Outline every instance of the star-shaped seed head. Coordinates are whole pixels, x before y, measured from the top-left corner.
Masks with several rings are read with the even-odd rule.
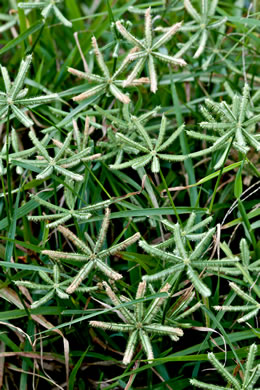
[[[131,84],[147,63],[152,93],[156,93],[158,87],[156,65],[154,59],[174,65],[186,66],[186,63],[183,59],[174,57],[164,54],[159,51],[159,48],[166,44],[179,29],[182,23],[178,23],[170,27],[169,30],[157,39],[154,39],[153,34],[153,30],[151,14],[151,8],[148,8],[145,13],[145,34],[144,39],[140,40],[131,34],[123,25],[120,21],[116,21],[116,26],[121,35],[134,46],[134,52],[128,54],[126,61],[137,61],[137,62],[132,71],[123,84],[125,87]]]
[[[260,119],[260,114],[255,115],[248,119],[247,120],[247,115],[249,103],[250,92],[249,85],[246,83],[243,89],[242,98],[237,95],[233,95],[231,106],[224,101],[217,103],[209,99],[205,100],[205,106],[201,107],[202,114],[207,121],[200,123],[201,128],[214,131],[216,133],[213,136],[202,133],[198,133],[193,131],[187,131],[187,134],[195,138],[206,140],[214,144],[210,147],[197,152],[191,153],[189,157],[198,157],[214,151],[225,148],[226,152],[230,148],[230,144],[241,153],[245,154],[249,151],[250,147],[254,147],[258,152],[260,149],[259,134],[255,134],[256,126]],[[215,168],[217,168],[222,165],[223,159],[220,160]],[[223,158],[227,155],[224,151]]]
[[[214,353],[208,353],[208,358],[211,363],[215,368],[221,375],[227,383],[227,386],[221,386],[217,385],[208,383],[201,382],[196,379],[191,379],[190,382],[192,385],[197,387],[201,389],[212,390],[224,390],[228,388],[235,390],[258,390],[260,387],[256,387],[260,377],[260,364],[254,364],[257,351],[257,344],[252,344],[249,349],[244,371],[241,379],[239,374],[236,378],[229,369],[219,362]]]
[[[105,214],[99,234],[95,244],[94,243],[92,249],[88,246],[73,233],[68,229],[60,225],[58,229],[65,237],[79,249],[81,253],[72,253],[57,251],[45,250],[41,252],[47,255],[54,260],[61,260],[67,262],[84,264],[66,291],[69,294],[73,293],[88,275],[93,270],[99,270],[109,278],[116,280],[121,279],[122,275],[112,269],[105,261],[108,256],[113,255],[124,250],[129,246],[136,242],[140,237],[140,233],[137,233],[118,244],[112,246],[112,247],[101,250],[105,241],[109,223],[110,211],[107,207]]]
[[[33,122],[24,112],[24,108],[29,109],[38,105],[43,104],[49,103],[58,98],[58,94],[52,94],[48,95],[29,98],[25,98],[28,92],[28,88],[23,88],[25,78],[28,71],[30,67],[32,60],[32,55],[28,55],[20,64],[19,71],[13,83],[11,80],[9,74],[6,68],[0,65],[0,69],[2,74],[3,79],[5,88],[5,91],[0,91],[0,119],[4,118],[8,116],[12,113],[25,127],[33,126]]]
[[[41,14],[44,19],[48,19],[47,18],[51,12],[53,12],[62,24],[66,26],[67,27],[72,27],[72,23],[68,20],[64,16],[56,5],[57,4],[63,2],[63,0],[47,0],[39,1],[35,0],[33,3],[32,1],[26,2],[19,2],[18,7],[26,10],[38,8],[42,10]]]
[[[92,40],[92,47],[93,47],[98,66],[102,72],[102,76],[90,73],[91,72],[83,72],[73,68],[68,67],[68,71],[77,77],[85,79],[98,85],[94,86],[96,87],[91,88],[77,96],[72,99],[75,101],[79,101],[83,100],[92,96],[100,96],[106,93],[110,93],[112,95],[118,100],[124,104],[128,104],[130,101],[129,95],[124,94],[118,86],[122,86],[123,82],[122,80],[117,80],[117,77],[127,65],[127,62],[123,62],[112,76],[108,67],[105,62],[103,55],[100,50],[97,43],[96,39],[93,35]],[[150,81],[146,78],[139,79],[134,79],[128,85],[137,86]]]
[[[159,293],[166,293],[165,296],[153,299],[149,306],[145,309],[143,298],[145,298],[147,283],[144,281],[139,283],[136,295],[136,299],[142,300],[134,305],[134,310],[132,311],[123,305],[123,300],[117,296],[106,282],[103,282],[107,294],[116,308],[120,312],[120,316],[124,321],[124,323],[110,323],[99,321],[90,321],[91,326],[114,331],[127,332],[129,333],[129,337],[123,360],[123,364],[127,365],[130,363],[133,357],[137,343],[140,341],[149,362],[151,364],[154,358],[152,346],[150,338],[148,334],[157,335],[155,334],[179,337],[183,335],[182,329],[164,325],[156,319],[156,317],[163,303],[168,297],[168,292],[171,286],[167,283],[160,289]]]
[[[31,307],[33,309],[45,304],[56,295],[62,299],[69,299],[69,295],[65,291],[71,282],[71,278],[65,280],[61,282],[60,279],[60,271],[58,265],[55,264],[53,267],[53,279],[49,276],[47,272],[43,271],[39,271],[38,273],[40,277],[44,283],[34,283],[30,281],[15,281],[16,285],[25,287],[34,290],[45,291],[46,293],[40,300],[34,301]],[[89,292],[98,289],[98,287],[82,287],[77,289],[77,291],[82,292]]]
[[[132,116],[132,120],[135,125],[137,133],[139,133],[140,142],[137,142],[126,136],[120,133],[116,133],[116,138],[132,149],[142,153],[143,155],[134,159],[119,164],[117,163],[109,166],[113,169],[123,169],[131,166],[132,168],[137,169],[146,165],[151,162],[151,168],[152,172],[157,173],[160,171],[160,160],[175,161],[184,161],[187,156],[168,154],[162,152],[171,145],[181,133],[184,129],[184,125],[182,125],[174,132],[170,136],[167,140],[164,140],[166,131],[167,120],[165,116],[163,115],[161,122],[159,133],[158,137],[155,143],[153,141],[146,130],[137,118],[133,117]]]

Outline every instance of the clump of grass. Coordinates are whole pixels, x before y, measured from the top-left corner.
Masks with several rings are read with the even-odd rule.
[[[256,4],[246,9],[241,2],[196,1],[143,3],[138,1],[125,2],[94,1],[88,5],[79,1],[38,1],[18,2],[14,0],[2,6],[0,30],[2,34],[0,96],[0,164],[1,182],[0,205],[1,255],[0,308],[0,389],[26,388],[109,389],[189,389],[193,387],[224,390],[225,382],[234,389],[256,389],[259,372],[257,338],[259,303],[259,276],[260,264],[258,207],[259,173],[259,66],[259,23]],[[211,363],[216,369],[202,372]]]

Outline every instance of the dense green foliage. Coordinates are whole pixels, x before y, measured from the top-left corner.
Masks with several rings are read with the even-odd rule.
[[[226,389],[259,390],[260,365],[259,330],[260,288],[259,202],[260,100],[260,13],[258,1],[185,0],[131,1],[93,0],[89,1],[63,0],[0,1],[1,8],[0,19],[0,176],[0,389],[106,389]]]

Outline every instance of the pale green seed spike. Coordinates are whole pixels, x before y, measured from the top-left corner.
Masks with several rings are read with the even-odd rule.
[[[163,115],[161,121],[159,133],[156,143],[155,148],[156,152],[162,144],[163,142],[166,130],[167,120],[165,116],[166,115]]]
[[[138,330],[134,330],[130,336],[128,341],[126,349],[124,355],[122,363],[125,365],[128,365],[131,361],[134,353],[138,338]]]
[[[166,149],[171,145],[180,134],[184,131],[185,127],[185,126],[183,123],[178,129],[173,132],[170,136],[163,144],[158,147],[158,152],[161,152]],[[181,156],[179,157],[183,157],[185,156]]]
[[[18,73],[17,77],[16,77],[14,82],[10,91],[10,97],[12,100],[15,99],[18,93],[22,87],[27,73],[29,69],[30,65],[32,61],[32,55],[27,55],[29,56],[26,56],[25,60],[22,60]]]
[[[151,139],[148,134],[144,127],[143,126],[138,120],[136,117],[133,117],[132,119],[136,126],[136,128],[145,141],[147,145],[150,150],[153,150],[153,147]]]
[[[137,62],[132,71],[128,76],[126,80],[123,83],[123,87],[128,87],[126,86],[131,85],[143,68],[146,60],[146,59],[143,55],[143,58],[140,58]]]
[[[46,2],[41,1],[36,3],[32,2],[28,2],[24,3],[25,2],[19,2],[18,4],[18,8],[27,9],[41,8],[46,6]]]
[[[42,305],[47,303],[54,295],[54,290],[52,290],[43,297],[37,301],[33,302],[33,304],[31,306],[32,309],[34,309]]]
[[[83,255],[75,253],[64,252],[48,250],[43,250],[41,253],[50,257],[51,259],[56,260],[62,260],[70,262],[68,261],[72,260],[81,263],[86,261],[86,255]]]
[[[60,299],[69,299],[69,295],[67,294],[62,290],[61,290],[58,286],[55,290],[57,294]]]
[[[211,390],[226,390],[226,387],[219,386],[217,385],[213,385],[208,383],[204,383],[199,381],[195,379],[191,379],[190,381],[191,385],[195,386],[202,389]]]
[[[151,169],[153,173],[158,173],[160,170],[160,164],[159,159],[155,156],[153,156],[152,161]]]
[[[98,257],[95,261],[95,266],[109,278],[115,280],[123,279],[122,278],[123,276],[115,271],[101,260],[99,260]]]
[[[254,310],[245,315],[237,320],[238,323],[245,322],[256,316],[257,316],[258,312],[259,312],[259,308],[258,308]]]
[[[50,13],[53,7],[53,6],[54,5],[50,4],[48,5],[42,10],[41,14],[44,19],[46,19]]]
[[[145,48],[141,41],[137,39],[129,32],[126,29],[119,20],[118,22],[117,20],[116,25],[116,26],[121,35],[128,41],[134,45],[142,49],[144,49]]]
[[[174,65],[183,66],[187,65],[187,63],[182,59],[171,56],[158,52],[153,52],[153,55],[160,60],[167,63]]]
[[[222,133],[220,134],[224,134],[223,130],[222,132],[220,131],[222,130],[228,129],[232,127],[232,124],[228,123],[221,123],[213,122],[215,123],[209,122],[201,122],[200,125],[202,128],[211,129],[216,131],[216,130]]]
[[[249,387],[249,390],[252,390],[253,389],[255,384],[259,383],[260,373],[260,365],[258,364],[259,365],[255,367],[252,374],[250,379],[250,383],[251,389]],[[258,387],[256,388],[254,389],[256,390],[260,390],[260,388]]]
[[[254,137],[247,132],[243,131],[244,136],[252,147],[253,147],[258,151],[260,151],[260,142],[257,141],[256,136]]]
[[[103,93],[106,89],[106,88],[105,84],[100,84],[102,85],[98,85],[90,89],[85,92],[81,93],[81,94],[74,97],[73,98],[72,100],[75,101],[81,101],[90,97],[96,95],[100,93]]]
[[[116,138],[122,141],[131,147],[140,151],[145,152],[143,153],[148,153],[150,152],[149,149],[148,149],[141,144],[136,142],[120,133],[117,133],[116,136]]]
[[[157,40],[155,42],[152,47],[152,50],[156,50],[160,47],[168,42],[172,37],[180,28],[182,26],[182,22],[179,22],[170,27],[168,31],[162,36]]]
[[[240,109],[240,102],[241,100],[239,96],[237,95],[235,95],[232,100],[232,111],[234,115],[237,120],[239,119]]]
[[[148,60],[148,67],[150,78],[150,82],[151,86],[150,89],[153,93],[157,93],[156,92],[158,88],[157,83],[157,76],[154,61],[153,56],[149,55]]]
[[[187,267],[187,275],[188,277],[191,281],[195,288],[201,295],[205,297],[209,297],[211,295],[211,291],[210,290],[201,280],[198,275],[196,271],[192,269],[192,268],[189,264]]]
[[[70,189],[66,186],[64,186],[64,195],[66,203],[71,211],[72,210],[73,210],[75,205],[76,199],[74,195]],[[72,179],[70,179],[66,178],[65,181],[66,184],[68,184],[68,186],[72,188],[74,187],[74,183]]]
[[[208,13],[208,0],[201,0],[201,9],[204,23],[207,19]]]
[[[180,255],[183,259],[186,259],[188,256],[184,246],[183,240],[181,234],[181,230],[179,225],[177,222],[174,227],[174,235],[176,246]]]
[[[81,283],[87,276],[92,270],[94,268],[95,264],[93,261],[89,261],[91,262],[86,263],[80,270],[76,276],[73,280],[69,287],[68,287],[66,291],[68,294],[72,294],[79,286]]]
[[[258,304],[256,300],[242,290],[233,282],[229,282],[230,287],[243,299],[253,304]]]
[[[82,240],[81,240],[73,233],[67,228],[66,228],[63,226],[59,226],[58,229],[58,231],[62,233],[65,238],[66,238],[73,243],[76,247],[89,256],[91,256],[92,252],[90,250],[87,245],[86,246]]]
[[[66,138],[64,143],[63,143],[61,148],[60,148],[53,161],[57,162],[66,151],[67,150],[69,146],[73,135],[73,131],[69,132]]]
[[[152,41],[152,26],[151,11],[151,7],[148,7],[145,13],[145,37],[146,47],[149,48],[151,47]]]
[[[170,253],[163,251],[159,249],[154,246],[149,245],[146,241],[139,241],[138,243],[140,247],[144,249],[145,251],[153,256],[158,257],[163,260],[168,261],[176,262],[180,263],[182,261],[181,257],[176,256]]]
[[[96,243],[94,250],[95,253],[98,253],[100,250],[104,242],[109,224],[109,220],[110,214],[111,213],[109,208],[108,207],[105,211],[105,214],[101,227]]]
[[[54,100],[58,99],[59,95],[55,93],[53,94],[46,95],[23,99],[23,95],[26,95],[28,91],[26,88],[25,90],[23,90],[17,95],[17,99],[15,100],[16,104],[20,104],[24,106],[28,106],[33,107],[41,104],[45,104],[53,101]]]
[[[140,239],[141,236],[139,232],[138,232],[133,235],[125,240],[115,245],[114,245],[110,248],[104,250],[99,253],[99,257],[101,258],[105,257],[109,255],[113,255],[119,252],[124,250],[131,245]]]
[[[67,19],[64,16],[60,11],[54,4],[53,6],[53,10],[56,16],[64,26],[68,27],[72,27],[72,23]]]
[[[86,79],[86,80],[95,82],[99,82],[100,83],[105,82],[105,78],[98,75],[92,74],[87,72],[83,72],[73,68],[70,67],[66,70],[68,70],[68,72],[80,78]]]
[[[196,218],[196,213],[192,212],[189,217],[187,222],[185,226],[185,232],[189,232],[189,233],[193,231],[192,228],[194,226]],[[194,229],[197,230],[197,227]]]
[[[206,232],[204,238],[198,244],[190,256],[190,261],[195,260],[202,256],[203,252],[206,250],[209,243],[215,231],[215,228],[211,228],[207,233]]]
[[[8,71],[5,67],[1,66],[0,67],[1,71],[5,87],[6,93],[9,94],[11,87],[11,82]]]
[[[47,285],[39,284],[27,281],[15,281],[14,283],[19,286],[22,286],[31,289],[50,290],[54,287],[51,285]]]
[[[53,168],[52,166],[48,166],[48,167],[44,169],[41,173],[36,176],[37,181],[38,180],[42,180],[48,178],[53,172]]]
[[[198,24],[201,24],[202,22],[200,15],[198,13],[192,5],[190,1],[191,0],[184,0],[184,5],[188,13],[195,19]]]
[[[252,344],[250,347],[249,352],[247,358],[245,369],[244,380],[244,384],[245,388],[250,385],[250,380],[251,372],[253,368],[255,358],[257,350],[257,346],[256,344]]]
[[[202,306],[201,302],[197,302],[194,306],[187,310],[182,313],[176,317],[175,318],[176,321],[178,321],[184,318],[189,316],[189,315],[193,313],[197,310]],[[186,307],[185,305],[184,309]]]
[[[220,107],[223,113],[227,119],[228,120],[231,122],[236,120],[237,119],[232,110],[230,106],[224,101],[223,100],[220,104]]]
[[[154,358],[152,347],[150,340],[147,334],[144,330],[140,329],[139,331],[139,335],[141,342],[146,354],[148,361],[148,363],[152,363]]]
[[[138,169],[145,166],[146,165],[151,161],[152,157],[151,155],[147,155],[149,156],[144,156],[139,158],[139,159],[132,160],[132,168],[134,169]]]
[[[58,227],[59,225],[63,224],[68,221],[71,217],[71,215],[67,215],[63,216],[59,215],[60,218],[55,221],[51,223],[47,223],[46,226],[46,228],[53,229]],[[45,219],[49,219],[48,216],[49,218],[48,214],[46,217],[48,217]]]
[[[51,161],[49,156],[45,148],[42,144],[38,139],[33,129],[32,128],[29,132],[29,136],[32,142],[35,146],[39,153],[49,162]]]
[[[185,230],[186,228],[187,233],[189,234],[206,226],[211,222],[212,222],[213,218],[213,217],[210,216],[200,222],[194,226],[190,228],[189,229],[188,225],[187,223]],[[195,216],[196,218],[196,215],[197,214],[193,213]]]
[[[148,324],[143,327],[143,328],[145,331],[154,333],[155,334],[167,335],[172,336],[177,336],[181,337],[184,334],[182,329],[178,328],[174,328],[170,326],[168,326],[157,324]]]
[[[59,173],[65,176],[66,177],[70,178],[76,181],[82,181],[84,180],[84,176],[77,174],[62,167],[58,165],[55,165],[55,170]]]
[[[129,104],[130,102],[130,98],[125,94],[114,84],[110,84],[109,89],[112,95],[114,95],[116,99],[118,99],[120,101],[124,104]]]
[[[140,322],[143,320],[144,310],[144,303],[142,302],[140,302],[135,305],[135,315],[138,322]],[[139,283],[136,295],[136,299],[144,298],[146,291],[146,282],[144,281]]]
[[[248,84],[246,82],[243,89],[243,91],[242,98],[240,108],[239,122],[241,125],[244,121],[246,114],[248,104],[249,96],[250,89]]]
[[[164,297],[159,297],[161,298],[156,298],[151,304],[147,311],[143,320],[143,323],[146,324],[151,324],[149,323],[153,320],[160,309],[161,305],[162,305],[166,298]],[[171,285],[167,283],[160,289],[160,293],[168,293],[168,292],[171,287]]]
[[[112,330],[118,332],[127,332],[133,330],[133,326],[128,324],[124,324],[110,323],[99,321],[90,321],[90,326],[95,327],[101,328],[105,330]]]
[[[116,295],[108,284],[104,281],[103,280],[103,284],[105,288],[107,294],[113,303],[115,307],[122,305],[122,303],[121,301]],[[135,324],[135,319],[132,314],[126,307],[123,306],[118,308],[118,310],[122,313],[126,320],[130,324]]]
[[[249,246],[248,248],[247,242],[245,238],[243,238],[242,240],[241,238],[240,245],[241,257],[243,264],[246,268],[249,266],[250,260],[250,255]]]
[[[199,43],[199,46],[193,57],[194,58],[199,58],[200,56],[203,52],[205,48],[208,38],[208,31],[205,29],[204,29],[201,36]]]
[[[227,380],[227,382],[233,385],[236,390],[241,390],[241,386],[237,379],[231,374],[229,372],[222,364],[218,361],[213,353],[209,353],[208,356],[208,358],[212,364],[223,377],[223,378]]]
[[[211,16],[213,16],[215,14],[217,5],[218,4],[218,0],[211,0],[210,6],[208,11],[208,15]]]
[[[54,283],[58,284],[60,280],[60,271],[58,265],[55,264],[53,268],[53,277]]]
[[[27,128],[31,127],[34,124],[32,120],[31,120],[19,109],[14,105],[12,103],[11,108],[14,114],[18,120],[19,121]]]
[[[110,169],[114,169],[118,170],[126,168],[131,166],[132,168],[133,163],[136,162],[138,163],[140,161],[144,161],[142,160],[146,158],[146,156],[142,156],[141,158],[128,161],[124,163],[118,164],[114,163],[116,164],[110,164],[109,167]]]
[[[164,154],[158,153],[157,155],[160,159],[168,161],[174,161],[172,162],[182,161],[186,160],[189,156],[187,155],[183,155],[185,156],[180,155]]]
[[[185,264],[179,264],[172,267],[170,267],[164,270],[152,275],[146,275],[142,277],[142,279],[148,282],[151,282],[159,280],[165,280],[166,277],[180,271],[183,271],[185,267]]]
[[[240,127],[238,127],[236,128],[236,132],[235,134],[236,140],[241,149],[245,151],[245,152],[250,149],[246,146],[246,142],[244,136]]]
[[[202,106],[200,106],[200,111],[207,121],[211,123],[215,123],[215,119],[214,118],[207,109],[206,107]]]
[[[218,311],[226,311],[237,312],[250,311],[250,310],[255,309],[255,305],[250,305],[232,306],[225,305],[221,306],[214,306],[213,308]]]
[[[55,210],[61,212],[63,212],[67,210],[59,206],[52,204],[48,202],[36,195],[32,195],[31,198],[33,200],[37,201],[39,204],[44,206],[48,208],[48,209]],[[30,217],[32,216],[28,216],[28,219],[32,218]]]

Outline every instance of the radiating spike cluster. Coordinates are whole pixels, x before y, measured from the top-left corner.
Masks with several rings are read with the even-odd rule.
[[[213,142],[213,145],[198,152],[191,153],[189,157],[197,157],[202,156],[217,150],[225,150],[222,156],[225,156],[230,144],[237,150],[245,155],[250,149],[251,146],[260,152],[260,143],[257,134],[254,134],[252,130],[260,119],[260,115],[257,115],[247,120],[247,116],[249,101],[249,87],[246,83],[243,90],[242,99],[238,100],[236,95],[233,95],[233,102],[230,107],[226,102],[216,103],[208,99],[205,100],[206,106],[201,111],[207,122],[201,122],[200,125],[203,129],[212,130],[214,131],[214,137],[210,138],[212,136],[202,133],[197,133],[193,131],[187,131],[187,134],[192,137],[211,142]],[[219,163],[215,166],[216,170],[220,165]],[[217,138],[215,134],[218,134]]]
[[[123,85],[123,80],[118,80],[117,77],[124,69],[128,63],[126,60],[121,67],[115,71],[115,72],[112,76],[106,64],[102,53],[99,49],[96,38],[92,36],[92,44],[99,68],[103,75],[101,76],[87,72],[82,72],[76,69],[69,67],[68,70],[71,74],[97,84],[97,85],[78,95],[73,98],[74,101],[81,101],[95,95],[100,96],[106,93],[109,93],[117,99],[124,104],[129,104],[130,100],[128,96],[119,88]],[[143,78],[139,80],[135,78],[128,84],[129,86],[133,85],[146,83],[149,81]]]
[[[17,165],[22,164],[20,165],[26,164],[35,168],[36,171],[40,171],[36,177],[36,179],[42,180],[47,178],[54,173],[60,175],[58,174],[62,174],[65,178],[74,180],[75,181],[83,181],[84,177],[80,174],[76,173],[69,169],[70,168],[77,166],[87,159],[91,149],[86,148],[78,153],[71,153],[66,152],[71,148],[69,146],[72,140],[73,132],[69,132],[63,144],[59,144],[58,150],[54,158],[50,157],[49,153],[47,152],[46,145],[42,142],[46,139],[44,138],[41,142],[37,137],[33,129],[30,129],[29,136],[37,151],[39,155],[39,157],[33,160],[29,159],[18,158],[16,162]],[[69,154],[68,158],[63,156]],[[99,157],[97,154],[94,158]]]
[[[258,390],[253,386],[258,382],[260,375],[260,368],[259,364],[254,365],[257,348],[256,344],[252,344],[249,349],[247,360],[245,366],[245,371],[241,380],[240,376],[236,377],[229,371],[227,367],[220,363],[213,353],[208,353],[208,358],[211,363],[220,374],[224,378],[228,385],[231,385],[231,388],[235,390],[254,390],[252,389]],[[223,390],[227,388],[227,386],[223,387],[218,385],[207,383],[202,382],[195,379],[191,379],[190,382],[193,386],[204,389],[215,390]]]
[[[256,316],[260,310],[260,303],[250,295],[244,292],[238,285],[233,282],[228,283],[234,292],[247,303],[245,306],[229,306],[225,305],[221,306],[214,306],[214,309],[220,311],[218,310],[227,311],[235,311],[241,313],[241,311],[244,312],[248,312],[248,313],[244,315],[237,320],[239,323],[247,321],[252,318]],[[260,299],[260,295],[259,294],[258,299],[259,300]]]
[[[65,292],[68,286],[71,282],[71,278],[66,279],[60,283],[60,270],[56,263],[53,267],[53,280],[49,277],[48,273],[44,271],[40,271],[39,274],[40,278],[45,282],[45,284],[41,283],[35,283],[28,281],[15,281],[16,285],[25,287],[30,289],[42,291],[46,291],[46,293],[43,297],[38,300],[33,302],[30,308],[34,309],[44,304],[48,304],[46,303],[56,295],[62,299],[69,299],[69,295]],[[97,290],[99,288],[96,286],[92,287],[85,287],[81,288],[81,292],[88,292]]]
[[[123,163],[109,165],[111,169],[122,169],[130,167],[137,169],[146,165],[151,162],[151,168],[152,172],[157,173],[160,171],[160,160],[175,161],[184,161],[188,157],[180,155],[169,154],[161,153],[172,144],[184,130],[184,125],[180,126],[177,130],[172,133],[168,139],[164,142],[164,137],[166,130],[166,118],[167,117],[163,116],[161,122],[158,141],[154,145],[148,133],[145,128],[141,123],[140,119],[132,118],[137,133],[138,133],[141,143],[137,142],[126,136],[120,133],[116,133],[116,139],[119,139],[123,144],[139,153],[140,151],[143,155],[140,157],[138,157]]]
[[[196,290],[206,297],[211,296],[211,291],[210,290],[199,277],[196,270],[202,270],[205,268],[209,270],[213,270],[217,269],[221,272],[227,271],[225,269],[226,265],[230,271],[234,270],[234,266],[239,260],[233,257],[222,260],[210,260],[204,259],[204,252],[206,251],[215,231],[214,227],[207,232],[196,235],[190,237],[199,241],[192,251],[187,247],[187,238],[190,236],[188,232],[193,232],[208,224],[213,219],[209,218],[192,227],[191,222],[196,222],[192,215],[192,219],[187,223],[188,227],[187,232],[184,229],[184,234],[182,234],[179,224],[172,224],[167,221],[162,222],[167,226],[169,226],[174,235],[173,240],[171,238],[161,244],[154,246],[148,244],[144,241],[140,241],[139,244],[145,251],[153,256],[162,260],[169,264],[161,271],[148,275],[143,276],[143,280],[152,282],[160,279],[162,280],[177,272],[181,272],[185,271],[188,277]],[[176,247],[174,252],[168,252],[164,250],[168,247],[171,247],[175,243]],[[176,265],[171,266],[169,265],[172,263]]]
[[[17,119],[20,122],[27,128],[33,126],[33,122],[25,113],[25,111],[32,107],[42,104],[50,103],[58,98],[58,94],[52,94],[31,98],[25,98],[26,94],[27,96],[28,89],[22,89],[23,87],[25,78],[29,70],[32,60],[32,55],[28,55],[25,59],[21,61],[20,67],[17,76],[12,84],[7,70],[5,67],[1,66],[0,67],[5,87],[5,92],[1,92],[0,107],[0,119],[5,118],[12,113]]]
[[[158,39],[154,39],[153,34],[153,29],[151,17],[151,8],[148,8],[145,12],[145,36],[144,40],[139,40],[128,31],[120,21],[116,21],[116,26],[119,32],[126,40],[137,48],[137,51],[128,55],[128,60],[132,62],[137,61],[133,69],[123,84],[124,87],[131,85],[141,72],[147,62],[150,81],[150,90],[154,93],[158,90],[157,73],[155,61],[157,59],[163,62],[166,62],[173,65],[185,66],[186,62],[182,59],[167,55],[158,50],[169,41],[172,37],[180,28],[182,23],[177,23],[170,28]]]
[[[65,17],[58,8],[55,3],[59,3],[62,1],[60,0],[49,0],[39,1],[35,0],[33,3],[33,1],[25,2],[19,2],[18,7],[27,10],[36,9],[34,8],[42,9],[41,13],[43,18],[47,19],[50,13],[53,12],[62,24],[67,27],[72,27],[72,23],[67,19]]]
[[[144,302],[133,302],[134,308],[134,314],[132,314],[129,309],[122,304],[124,300],[129,306],[132,301],[128,299],[118,298],[109,285],[105,281],[103,283],[107,294],[116,308],[121,314],[125,320],[125,324],[109,323],[98,321],[90,321],[90,326],[103,328],[104,329],[114,331],[128,332],[130,333],[123,359],[123,364],[127,365],[130,363],[133,357],[138,340],[140,341],[144,350],[149,363],[152,363],[154,357],[149,333],[162,335],[175,336],[177,341],[179,337],[183,336],[183,332],[182,329],[170,326],[163,325],[156,321],[156,316],[161,306],[166,300],[167,296],[159,297],[154,299],[147,309],[145,309]],[[139,283],[137,290],[136,297],[137,300],[145,297],[146,289],[146,282],[144,281]],[[159,293],[165,293],[169,291],[171,287],[169,284],[165,284],[160,290]]]
[[[79,262],[84,264],[78,273],[68,287],[66,291],[70,294],[76,290],[92,270],[99,270],[108,277],[115,280],[121,279],[122,275],[112,269],[105,261],[110,254],[114,254],[127,248],[140,238],[140,234],[138,233],[118,244],[109,248],[110,249],[101,250],[106,237],[107,227],[108,229],[109,215],[110,211],[107,209],[99,235],[97,242],[93,250],[89,248],[86,244],[73,233],[69,229],[59,226],[58,229],[64,236],[79,249],[81,253],[67,253],[60,251],[43,250],[42,253],[55,260],[62,260],[68,262]]]

